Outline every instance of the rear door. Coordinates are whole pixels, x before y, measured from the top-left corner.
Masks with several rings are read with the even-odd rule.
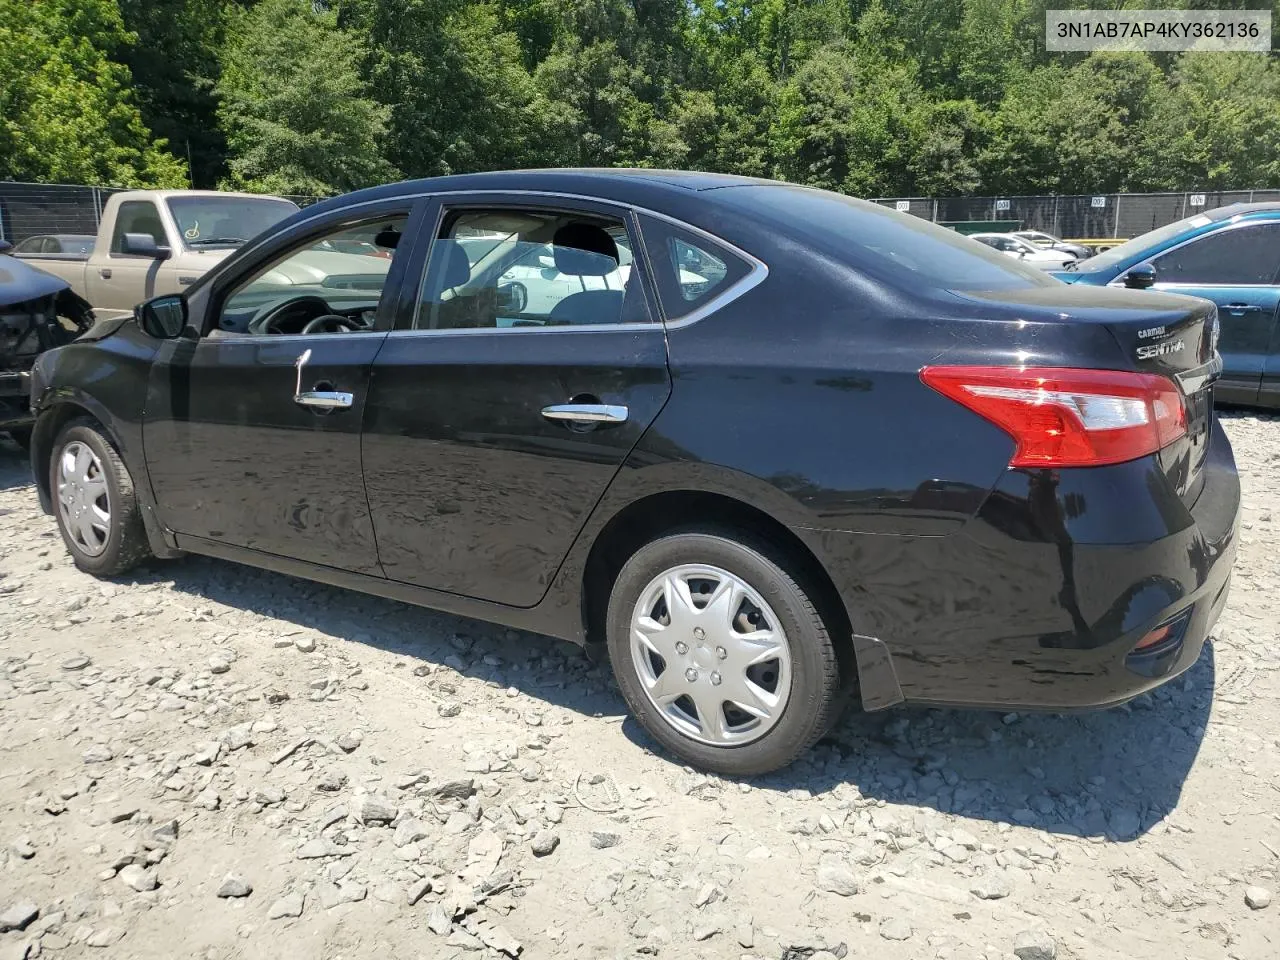
[[[1196,238],[1167,251],[1152,261],[1157,273],[1156,289],[1206,298],[1218,305],[1220,325],[1219,350],[1223,359],[1223,375],[1214,393],[1221,399],[1244,403],[1256,403],[1280,304],[1280,287],[1276,280],[1280,269],[1280,221],[1244,221]]]
[[[620,261],[638,247],[634,216],[624,207],[587,201],[494,195],[449,195],[428,217],[430,242],[414,244],[421,284],[405,286],[396,323],[374,365],[363,432],[364,474],[382,568],[389,578],[461,595],[523,607],[539,602],[583,524],[636,442],[656,417],[671,391],[664,334],[645,272],[636,264],[620,272]]]

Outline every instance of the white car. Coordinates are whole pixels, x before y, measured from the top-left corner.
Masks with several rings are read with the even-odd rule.
[[[1012,234],[1002,233],[971,233],[970,238],[978,241],[1011,257],[1019,259],[1028,264],[1044,270],[1060,270],[1065,268],[1067,264],[1074,263],[1078,258],[1073,255],[1053,250],[1042,249],[1029,241]]]

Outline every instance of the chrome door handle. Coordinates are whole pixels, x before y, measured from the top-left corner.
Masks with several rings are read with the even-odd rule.
[[[583,423],[624,423],[628,418],[628,407],[621,405],[593,404],[571,404],[548,405],[541,412],[543,417],[549,420]]]
[[[1241,314],[1249,312],[1260,312],[1263,308],[1257,305],[1240,303],[1226,304],[1225,310],[1233,314]]]
[[[99,271],[100,277],[104,279],[110,279],[112,276],[112,270],[109,268],[100,268]]]
[[[295,394],[294,400],[298,405],[319,409],[341,409],[350,408],[353,404],[353,394],[348,392],[328,391],[308,391]]]

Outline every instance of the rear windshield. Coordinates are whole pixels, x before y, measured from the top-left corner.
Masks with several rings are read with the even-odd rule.
[[[774,222],[780,232],[801,238],[890,283],[960,290],[989,290],[1049,286],[1060,283],[1043,272],[944,227],[878,205],[826,191],[786,185],[750,185],[717,189],[716,199],[747,214]]]
[[[298,211],[298,207],[290,201],[269,198],[203,196],[169,197],[167,204],[176,222],[185,245],[192,248],[237,247]]]

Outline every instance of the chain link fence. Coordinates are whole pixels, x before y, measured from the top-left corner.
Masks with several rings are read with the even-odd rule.
[[[939,223],[1001,222],[1002,227],[1016,222],[1022,229],[1037,229],[1063,238],[1097,241],[1126,239],[1193,214],[1237,202],[1280,201],[1280,190],[1264,189],[1194,193],[1120,193],[1074,196],[955,197],[947,198],[875,198],[875,202]],[[15,243],[36,234],[96,234],[106,199],[120,188],[0,182],[0,238]],[[318,197],[289,196],[302,207],[317,201]]]
[[[32,236],[49,234],[96,235],[107,198],[115,193],[123,192],[123,188],[51,184],[37,184],[0,181],[0,240],[17,243]],[[306,206],[323,198],[306,196],[286,197],[301,206]]]
[[[1196,213],[1240,202],[1280,201],[1280,190],[1244,190],[1195,193],[1123,193],[1071,196],[957,197],[949,198],[876,198],[875,202],[940,223],[1003,222],[1020,224],[1019,228],[1043,231],[1065,239],[1100,240],[1121,240],[1130,238]]]

